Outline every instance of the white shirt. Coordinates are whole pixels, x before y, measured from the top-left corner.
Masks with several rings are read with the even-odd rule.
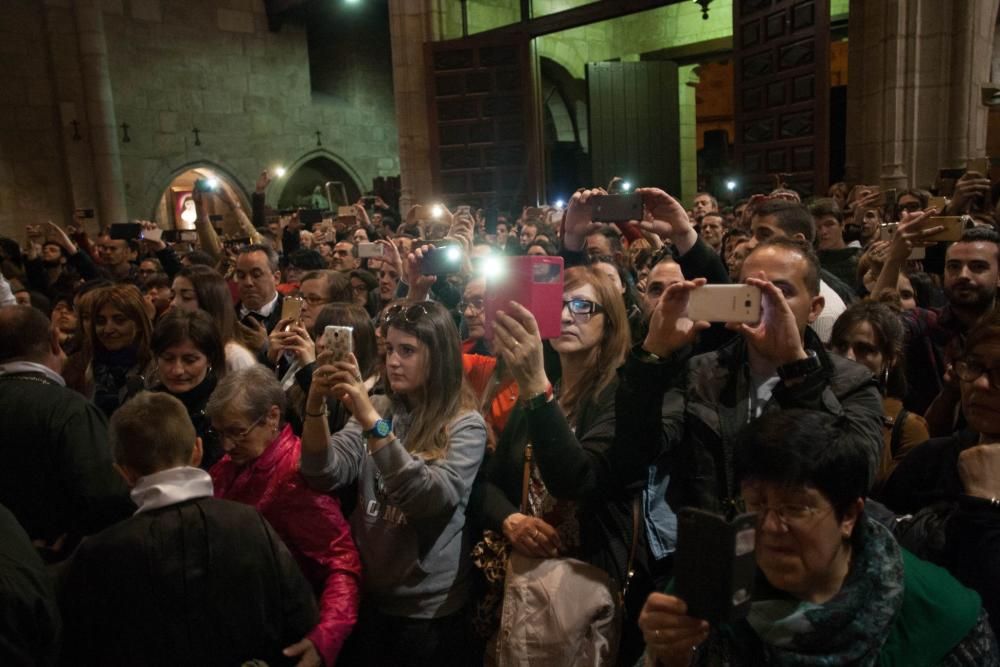
[[[130,494],[138,508],[135,514],[172,505],[191,499],[213,496],[213,484],[209,474],[199,468],[184,466],[164,470],[140,478]]]
[[[256,313],[265,318],[270,316],[276,306],[278,299],[278,294],[277,291],[272,299],[258,310],[251,310],[241,303],[240,312],[240,320],[242,320],[251,312]]]
[[[821,280],[820,287],[820,295],[824,297],[825,304],[821,313],[813,323],[809,325],[815,332],[824,344],[829,342],[832,332],[833,324],[837,319],[846,309],[846,305],[840,296],[826,282]]]

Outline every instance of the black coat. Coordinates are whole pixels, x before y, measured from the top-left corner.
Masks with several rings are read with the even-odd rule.
[[[58,593],[65,626],[61,663],[68,665],[122,666],[233,665],[260,658],[270,665],[290,664],[280,651],[303,638],[318,621],[317,607],[310,588],[289,551],[263,517],[249,505],[211,498],[197,498],[137,515],[84,541],[65,568]]]

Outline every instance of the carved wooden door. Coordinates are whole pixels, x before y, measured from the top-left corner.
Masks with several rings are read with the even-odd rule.
[[[788,184],[806,196],[825,191],[828,185],[829,103],[829,0],[736,0],[733,4],[735,80],[735,156],[744,195],[768,191],[774,186],[773,174],[785,174]]]
[[[531,59],[530,38],[520,33],[489,38],[477,37],[428,44],[430,137],[435,189],[448,204],[466,203],[476,206],[496,205],[517,215],[521,206],[536,204],[539,168],[537,128]]]

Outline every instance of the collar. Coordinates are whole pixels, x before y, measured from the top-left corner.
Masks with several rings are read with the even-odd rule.
[[[184,466],[161,471],[140,478],[130,494],[132,499],[138,507],[136,514],[180,503],[190,499],[213,496],[213,486],[211,478],[208,473],[198,468]]]
[[[6,375],[32,373],[42,375],[47,379],[61,386],[65,386],[65,380],[57,373],[47,366],[35,362],[25,361],[16,361],[3,364],[0,364],[0,376]]]
[[[276,291],[275,296],[266,304],[256,311],[248,309],[241,301],[240,308],[240,319],[244,318],[249,314],[253,312],[265,318],[269,318],[277,304],[280,294],[281,293]]]

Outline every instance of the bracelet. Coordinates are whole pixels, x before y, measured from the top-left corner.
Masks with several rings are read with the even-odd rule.
[[[306,417],[317,418],[323,417],[327,417],[329,413],[327,406],[324,404],[322,411],[318,413],[312,413],[307,410],[304,413]]]

